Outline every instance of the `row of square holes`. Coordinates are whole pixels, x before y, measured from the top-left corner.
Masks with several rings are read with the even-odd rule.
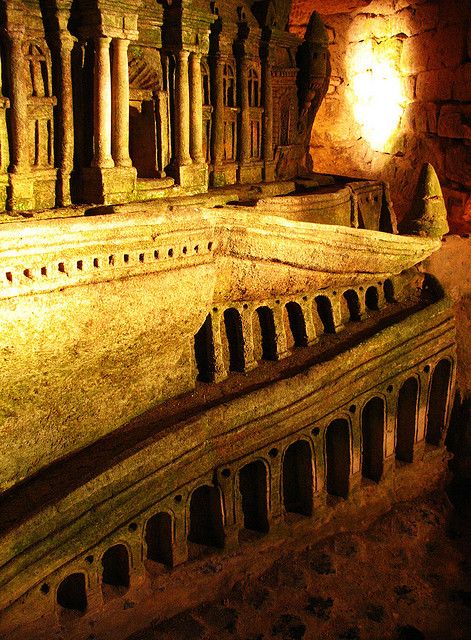
[[[115,266],[115,255],[110,255],[108,258],[108,266]],[[58,271],[62,273],[66,273],[65,263],[61,262],[58,265]],[[22,274],[28,278],[32,278],[33,276],[31,269],[25,269]],[[93,258],[93,268],[100,268],[100,262],[99,258]],[[13,283],[13,276],[12,272],[6,272],[6,278],[8,282]],[[83,260],[78,260],[76,264],[77,270],[82,271],[83,269]],[[129,263],[130,254],[123,254],[123,261],[126,265]],[[139,263],[145,263],[145,253],[139,253]],[[41,268],[41,275],[47,277],[48,274],[46,265]],[[174,257],[174,249],[169,247],[167,254],[170,258]],[[159,250],[154,250],[153,255],[154,259],[159,260],[160,256]],[[182,255],[188,255],[188,247],[184,246],[182,249]],[[194,253],[198,254],[200,250],[200,246],[195,244]],[[208,251],[211,251],[213,247],[213,243],[209,242],[207,246]]]

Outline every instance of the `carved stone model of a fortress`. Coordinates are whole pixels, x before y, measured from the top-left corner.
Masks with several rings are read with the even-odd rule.
[[[330,68],[327,35],[318,14],[313,14],[303,41],[287,30],[290,3],[279,0],[5,0],[1,1],[0,194],[0,639],[27,640],[125,638],[157,617],[167,617],[227,590],[241,572],[254,571],[254,553],[280,554],[287,539],[299,545],[354,526],[441,481],[447,459],[444,444],[454,386],[456,363],[453,312],[438,282],[419,266],[438,247],[447,228],[441,188],[431,165],[426,165],[409,215],[398,228],[386,183],[314,174],[308,148],[315,116],[329,85]]]

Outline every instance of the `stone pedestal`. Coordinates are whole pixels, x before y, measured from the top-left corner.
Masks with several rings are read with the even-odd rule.
[[[214,164],[212,171],[211,185],[217,187],[224,186],[236,183],[237,179],[238,167],[234,162],[226,162],[228,163]]]
[[[192,164],[176,166],[172,167],[172,174],[173,176],[180,186],[186,189],[190,189],[194,192],[201,192],[207,190],[208,182],[208,166],[204,163],[200,164]]]
[[[275,173],[276,165],[274,161],[264,162],[263,173],[263,180],[266,182],[271,182],[275,181],[276,174]]]
[[[257,183],[262,181],[263,173],[263,162],[254,163],[240,164],[237,173],[237,178],[238,182],[245,184],[252,184]]]
[[[92,204],[101,204],[108,205],[131,201],[135,194],[137,173],[135,167],[113,167],[109,168],[93,167],[83,169],[83,192],[86,196],[88,202]]]

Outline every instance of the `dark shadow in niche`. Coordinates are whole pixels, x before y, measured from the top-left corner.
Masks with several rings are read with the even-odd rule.
[[[283,493],[284,507],[287,512],[300,514],[306,516],[312,516],[313,485],[312,454],[310,445],[305,440],[300,440],[291,444],[286,450],[283,461]]]
[[[382,398],[376,397],[368,401],[362,411],[361,423],[362,431],[362,473],[363,477],[379,483],[383,473],[383,461],[385,410],[384,402]]]
[[[416,378],[409,378],[404,383],[399,391],[397,413],[397,430],[396,453],[396,459],[403,462],[409,463],[413,462],[414,447],[417,417],[418,383]]]
[[[383,285],[384,296],[387,303],[395,303],[394,286],[390,279],[386,279]]]
[[[194,490],[190,500],[190,518],[188,538],[189,542],[208,547],[222,548],[224,545],[224,534],[221,499],[219,489],[215,487],[204,485]],[[189,548],[191,558],[198,554],[198,550]]]
[[[146,524],[145,539],[147,551],[147,559],[168,566],[172,566],[172,518],[170,514],[166,512],[160,512],[151,517]]]
[[[361,321],[361,315],[359,298],[357,292],[351,289],[346,291],[345,291],[343,295],[347,303],[349,313],[349,317],[350,321]]]
[[[315,299],[318,314],[323,326],[325,333],[335,334],[335,325],[334,323],[332,306],[331,302],[327,296],[317,296]]]
[[[277,354],[276,333],[273,312],[269,307],[266,306],[255,309],[259,320],[262,342],[262,359],[267,360],[277,360]]]
[[[325,437],[326,441],[326,489],[329,494],[347,499],[349,492],[349,487],[350,467],[351,463],[350,456],[350,427],[348,421],[344,419],[335,419],[327,428]]]
[[[297,302],[289,302],[286,304],[286,308],[290,328],[293,338],[295,347],[302,347],[307,346],[307,335],[304,317],[301,307]]]
[[[245,368],[244,345],[242,323],[240,313],[234,308],[229,308],[224,311],[224,320],[229,352],[229,370],[232,371],[243,372]]]
[[[366,290],[365,297],[365,303],[367,308],[371,310],[377,311],[379,308],[379,299],[378,292],[376,287],[371,286]]]
[[[109,548],[104,554],[102,558],[102,589],[104,599],[110,599],[122,595],[128,590],[130,582],[129,559],[129,554],[125,545],[121,544],[117,544]]]
[[[57,590],[57,603],[64,609],[81,615],[87,610],[87,599],[85,575],[82,573],[73,573],[62,580]]]
[[[440,444],[445,425],[447,407],[448,403],[448,396],[451,373],[451,362],[447,359],[442,359],[436,366],[434,370],[430,387],[427,416],[426,437],[426,442],[435,446]]]
[[[204,382],[210,382],[214,381],[215,371],[215,361],[212,323],[211,316],[208,314],[205,321],[197,333],[194,338],[194,343],[195,355],[198,373],[197,380]]]
[[[259,460],[246,464],[239,472],[239,488],[241,497],[244,522],[244,529],[254,531],[260,533],[267,533],[269,529],[268,516],[268,499],[267,472],[265,464]]]

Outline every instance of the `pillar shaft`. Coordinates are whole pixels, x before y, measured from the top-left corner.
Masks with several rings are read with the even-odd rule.
[[[240,151],[240,155],[239,159],[242,164],[247,163],[250,158],[250,114],[248,88],[248,67],[246,58],[243,55],[240,65],[240,90],[241,112]]]
[[[101,168],[113,167],[114,163],[111,154],[111,114],[112,110],[111,77],[109,48],[111,39],[107,37],[96,38],[95,45],[94,93],[94,153],[93,166]]]
[[[224,154],[224,106],[223,83],[223,77],[224,61],[219,57],[217,57],[215,67],[215,99],[212,138],[212,160],[214,165],[219,165],[222,163]]]
[[[177,56],[176,74],[176,158],[178,165],[187,165],[191,164],[190,148],[190,101],[189,80],[188,65],[189,51],[180,51]]]
[[[190,81],[191,103],[191,128],[190,151],[193,161],[198,164],[204,163],[203,148],[203,125],[202,104],[203,100],[202,91],[201,62],[201,55],[196,53],[192,53],[190,59]]]
[[[263,67],[262,71],[263,77],[264,113],[263,118],[263,158],[265,162],[271,162],[273,159],[273,101],[272,86],[271,65],[268,57],[263,60]]]
[[[125,167],[131,167],[132,164],[129,153],[129,87],[128,54],[129,40],[117,38],[113,40],[112,96],[113,119],[112,138],[112,156],[116,166]]]
[[[12,134],[11,147],[11,173],[23,173],[29,171],[28,116],[28,108],[27,104],[25,59],[22,52],[23,35],[22,31],[9,32],[10,41],[11,101],[10,106],[11,130]]]
[[[61,131],[61,136],[60,179],[61,192],[59,196],[60,204],[65,207],[70,204],[70,174],[73,168],[74,154],[74,127],[73,104],[72,81],[71,58],[72,50],[74,46],[74,40],[66,35],[62,36],[60,42],[61,88],[61,98],[59,104],[59,115]]]

